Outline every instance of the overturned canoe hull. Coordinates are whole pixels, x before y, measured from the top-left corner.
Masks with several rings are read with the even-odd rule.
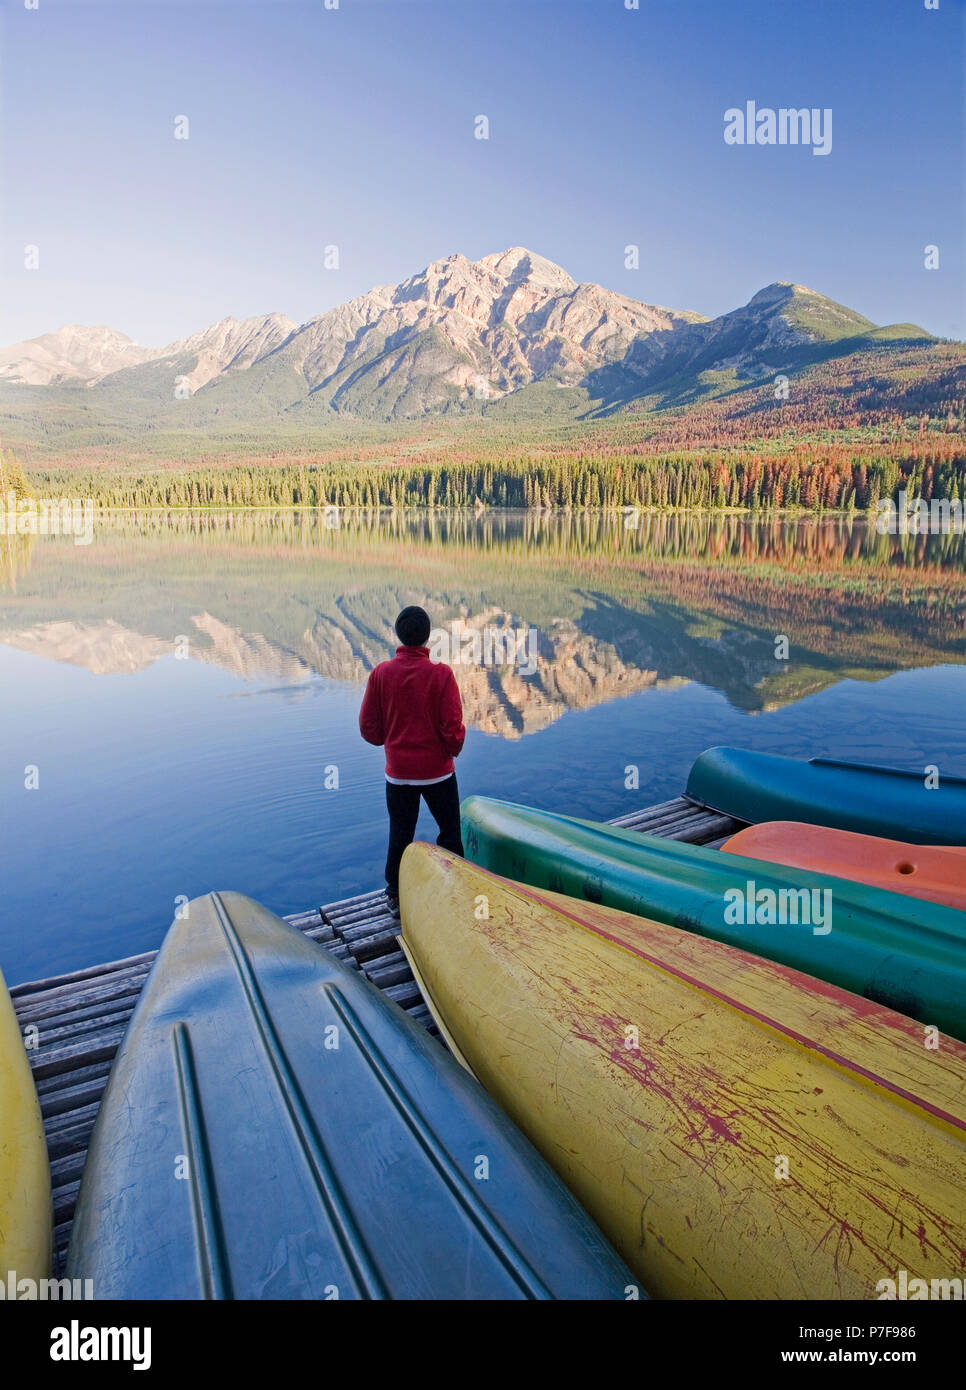
[[[484,867],[513,879],[664,922],[758,954],[845,988],[966,1040],[966,912],[838,878],[523,807],[484,797],[469,797],[462,805],[463,838],[468,858]]]
[[[729,853],[860,882],[897,893],[924,899],[966,911],[966,859],[962,848],[923,846],[788,820],[749,826],[728,839],[721,848]]]
[[[654,1297],[712,1299],[864,1299],[880,1297],[879,1283],[903,1268],[919,1277],[948,1277],[959,1270],[966,1241],[966,1048],[943,1036],[929,1052],[918,1027],[899,1015],[777,965],[673,928],[498,878],[437,848],[417,843],[404,854],[400,882],[404,941],[422,976],[430,1005],[457,1040],[468,1065],[561,1175]]]
[[[168,932],[112,1071],[88,1152],[68,1255],[68,1275],[93,1280],[95,1297],[106,1299],[468,1299],[623,1298],[632,1276],[552,1172],[474,1081],[433,1040],[378,991],[297,931],[242,895],[223,893],[196,900]]]
[[[0,1279],[7,1285],[10,1275],[36,1282],[49,1277],[52,1245],[52,1213],[48,1157],[41,1112],[18,1020],[2,974],[0,974]]]
[[[728,747],[716,747],[703,752],[692,766],[687,785],[687,796],[739,820],[753,822],[792,820],[919,844],[960,846],[966,843],[966,779],[924,770],[915,772],[819,757],[808,761]]]

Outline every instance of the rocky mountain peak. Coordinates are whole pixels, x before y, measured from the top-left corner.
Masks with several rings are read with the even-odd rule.
[[[735,372],[749,380],[787,366],[797,349],[859,340],[875,326],[852,310],[800,284],[777,281],[762,288],[744,306],[712,319],[643,302],[590,282],[576,282],[561,266],[518,244],[473,260],[458,252],[439,258],[397,285],[380,285],[300,325],[282,313],[241,319],[230,317],[161,349],[142,348],[114,329],[73,325],[0,351],[0,379],[29,384],[110,385],[115,394],[131,391],[138,401],[155,398],[158,363],[189,384],[193,396],[204,389],[204,411],[179,411],[181,419],[203,426],[208,408],[217,412],[223,387],[233,409],[252,417],[306,406],[350,418],[399,420],[467,408],[474,411],[536,383],[583,388],[591,399],[608,398],[608,404],[635,400],[660,383],[708,372]]]
[[[500,253],[491,254],[481,258],[479,265],[488,267],[501,278],[514,283],[524,282],[534,287],[541,286],[551,290],[573,291],[578,285],[570,275],[557,264],[523,247],[517,246]]]
[[[251,349],[255,350],[250,360],[284,341],[299,325],[282,313],[270,313],[240,321],[229,315],[215,324],[188,337],[169,344],[159,355],[167,357],[189,352],[214,351],[226,358],[226,365],[240,353],[249,356]]]
[[[298,327],[295,321],[280,313],[271,313],[240,321],[230,316],[200,332],[168,345],[158,356],[161,360],[180,359],[193,356],[197,359],[194,368],[183,374],[192,392],[228,370],[236,371],[248,367],[283,344]]]
[[[752,296],[747,305],[748,309],[768,308],[785,302],[791,298],[795,287],[789,282],[777,281],[764,287]]]
[[[109,373],[147,361],[156,355],[155,350],[142,348],[126,335],[105,325],[90,326],[70,323],[54,331],[0,350],[0,378],[32,385],[45,385],[62,380],[91,381]]]

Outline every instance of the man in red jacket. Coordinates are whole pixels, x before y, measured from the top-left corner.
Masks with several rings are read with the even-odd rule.
[[[367,742],[386,748],[386,796],[390,822],[389,846],[385,870],[389,908],[398,917],[398,873],[403,850],[413,841],[422,796],[439,827],[438,845],[462,856],[458,787],[452,759],[460,753],[465,739],[461,698],[451,667],[430,661],[428,645],[432,622],[422,607],[409,606],[400,613],[394,626],[400,644],[393,659],[380,664],[370,673],[359,716],[360,733]]]

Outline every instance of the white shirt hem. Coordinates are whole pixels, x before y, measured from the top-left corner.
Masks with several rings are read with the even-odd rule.
[[[396,785],[421,786],[433,785],[449,779],[454,775],[452,772],[439,777],[428,779],[404,779],[394,778],[386,775],[386,781],[391,784]]]

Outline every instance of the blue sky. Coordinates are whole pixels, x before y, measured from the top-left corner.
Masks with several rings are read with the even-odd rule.
[[[771,280],[799,280],[882,322],[913,321],[943,335],[964,337],[964,0],[944,0],[931,12],[922,0],[641,0],[637,12],[614,0],[344,0],[332,11],[320,0],[39,0],[38,10],[1,0],[0,173],[2,180],[0,343],[36,335],[69,322],[108,323],[147,345],[161,344],[219,319],[280,310],[300,321],[457,250],[473,258],[520,243],[558,262],[572,274],[647,301],[714,315],[738,306]],[[723,142],[724,111],[752,99],[763,106],[832,108],[833,148],[826,158],[801,147],[730,147]],[[940,246],[939,271],[922,267],[926,244]],[[340,246],[340,270],[324,269],[324,246]],[[40,269],[23,269],[23,247],[40,247]],[[640,269],[624,269],[624,246],[640,246]],[[490,140],[472,138],[478,114],[490,118]],[[190,139],[174,140],[178,115],[190,118]]]

